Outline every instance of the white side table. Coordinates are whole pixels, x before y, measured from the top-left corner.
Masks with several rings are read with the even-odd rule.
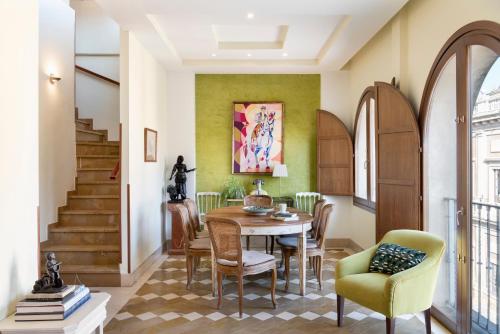
[[[99,334],[103,334],[103,324],[106,317],[106,306],[111,296],[107,293],[92,293],[90,299],[68,318],[62,321],[41,321],[19,322],[14,322],[14,316],[12,315],[0,322],[0,333],[5,334],[9,333],[16,334],[30,334],[34,333],[39,334],[87,334],[92,333]]]

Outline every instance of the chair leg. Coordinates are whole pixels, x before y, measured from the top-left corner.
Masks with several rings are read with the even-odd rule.
[[[270,236],[271,241],[270,250],[270,254],[273,255],[274,255],[274,246],[275,238],[274,236]]]
[[[323,258],[322,256],[318,256],[317,258],[318,264],[318,273],[317,277],[319,286],[319,290],[322,290],[322,270]]]
[[[425,309],[424,314],[425,318],[426,334],[431,334],[431,310],[430,308],[426,310]]]
[[[250,250],[250,236],[246,236],[246,249],[249,250]]]
[[[273,305],[273,308],[276,309],[276,303],[275,292],[275,288],[277,276],[277,270],[275,267],[272,271],[271,291],[271,297]]]
[[[218,295],[217,309],[220,309],[222,302],[222,294],[223,296],[222,286],[223,276],[222,272],[219,272],[218,270],[217,275]]]
[[[268,253],[268,236],[265,236],[265,251],[267,255]]]
[[[187,278],[186,289],[189,289],[190,287],[192,276],[192,270],[193,266],[192,263],[193,259],[192,256],[188,255],[186,255],[186,262]]]
[[[343,322],[344,304],[344,297],[337,294],[337,317],[338,327],[342,327],[343,326]]]
[[[243,278],[242,274],[239,274],[238,279],[238,291],[239,309],[239,314],[240,318],[242,318],[243,310]]]
[[[286,251],[282,250],[285,261],[285,271],[284,271],[286,279],[285,290],[286,291],[288,291],[290,278],[290,254]]]
[[[387,318],[386,316],[386,334],[394,334],[395,332],[395,324],[396,318]]]

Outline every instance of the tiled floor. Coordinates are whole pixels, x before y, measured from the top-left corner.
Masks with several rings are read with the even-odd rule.
[[[348,255],[348,250],[336,249],[328,251],[324,266],[324,282],[322,291],[318,291],[316,280],[312,277],[312,272],[308,271],[307,294],[302,298],[298,293],[298,270],[292,269],[290,291],[284,292],[284,280],[277,281],[277,309],[272,308],[269,292],[270,275],[261,275],[246,277],[244,289],[244,316],[240,319],[237,313],[237,285],[231,277],[225,280],[223,304],[221,310],[216,310],[216,300],[212,297],[210,289],[210,269],[208,261],[203,261],[194,279],[191,290],[185,288],[186,271],[183,257],[168,257],[149,275],[145,275],[141,280],[145,283],[134,293],[134,286],[127,291],[118,290],[114,292],[107,289],[113,296],[108,312],[113,315],[117,306],[123,304],[124,295],[130,295],[130,299],[111,319],[105,329],[105,333],[201,333],[263,333],[271,330],[292,333],[385,333],[385,318],[381,315],[347,301],[345,325],[341,328],[336,327],[336,296],[334,290],[334,269],[336,260]],[[397,333],[425,333],[421,317],[409,315],[397,319]],[[436,333],[444,332],[435,324],[434,329]],[[117,291],[122,294],[115,299]],[[296,263],[292,262],[292,268],[296,267]]]

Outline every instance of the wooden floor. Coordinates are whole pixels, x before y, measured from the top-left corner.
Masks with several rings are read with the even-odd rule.
[[[296,262],[292,261],[291,284],[288,292],[284,291],[284,280],[278,280],[277,286],[278,308],[273,310],[269,292],[270,274],[246,277],[244,288],[244,317],[240,319],[237,313],[237,285],[232,277],[225,281],[223,305],[220,310],[216,310],[216,300],[212,297],[210,289],[210,266],[208,261],[203,261],[201,267],[196,274],[190,291],[185,289],[186,272],[184,257],[169,257],[106,326],[105,333],[125,333],[129,334],[142,333],[195,333],[199,334],[220,333],[265,333],[276,332],[317,334],[322,333],[385,333],[385,317],[346,300],[344,327],[338,328],[336,324],[336,297],[334,287],[334,270],[336,260],[347,256],[348,252],[342,249],[328,250],[324,267],[324,282],[322,291],[318,290],[316,281],[309,269],[306,295],[302,298],[298,293],[298,274]],[[396,333],[401,334],[406,333],[413,334],[426,332],[423,323],[413,315],[397,318]]]

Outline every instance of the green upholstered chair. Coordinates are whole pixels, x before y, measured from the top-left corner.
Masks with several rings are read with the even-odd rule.
[[[395,319],[399,315],[415,313],[425,311],[426,333],[431,334],[430,311],[441,259],[445,249],[445,244],[443,240],[436,236],[426,232],[411,230],[394,230],[387,233],[378,244],[366,250],[338,261],[336,267],[336,282],[338,326],[342,327],[343,319],[344,297],[365,307],[369,308],[386,316],[386,332],[390,334],[394,333]],[[426,257],[423,262],[412,268],[393,275],[388,275],[380,273],[372,273],[368,271],[371,259],[375,253],[380,243],[391,243],[426,252]]]

